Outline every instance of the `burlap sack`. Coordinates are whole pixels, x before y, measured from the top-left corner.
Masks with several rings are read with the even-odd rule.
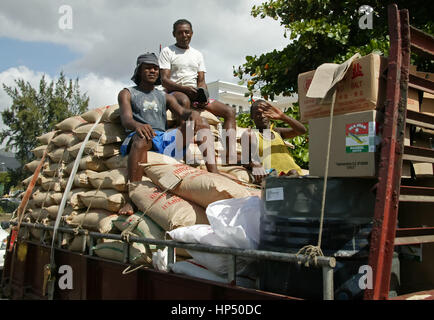
[[[38,179],[39,179],[39,183],[42,189],[46,191],[49,191],[60,192],[64,190],[61,185],[61,181],[62,179],[57,178],[59,177],[45,177],[44,175],[40,175]]]
[[[33,175],[32,175],[28,177],[22,181],[23,186],[27,188],[28,184],[29,184],[33,177]]]
[[[159,164],[178,164],[181,163],[174,158],[161,154],[152,151],[148,151],[148,163]],[[128,160],[128,156],[117,155],[108,159],[104,162],[108,169],[127,168]]]
[[[91,209],[86,213],[82,213],[74,215],[70,215],[65,218],[65,222],[72,227],[76,227],[81,225],[83,228],[102,233],[108,233],[114,228],[113,222],[117,217],[117,215],[105,210],[99,209]]]
[[[86,208],[90,206],[94,209],[103,209],[108,211],[117,213],[125,204],[127,200],[127,194],[118,192],[118,191],[110,189],[102,189],[97,192],[93,190],[78,194],[78,197],[83,204],[84,204]]]
[[[128,178],[128,173],[126,168],[118,168],[120,169],[115,169],[98,173],[94,172],[88,175],[88,179],[91,186],[95,188],[108,189],[113,189],[122,192],[128,192],[127,184]]]
[[[55,193],[54,191],[46,192],[42,190],[37,190],[33,193],[32,198],[33,204],[38,207],[41,207],[43,203],[45,208],[46,207],[47,207],[55,204],[52,198],[50,197]]]
[[[108,106],[103,106],[105,107],[96,108],[88,111],[82,114],[81,117],[86,121],[90,123],[94,123],[103,115],[106,110]]]
[[[58,131],[54,130],[54,131],[49,132],[42,135],[36,138],[38,141],[40,143],[47,146],[50,141]]]
[[[23,185],[27,188],[27,187],[31,181],[33,177],[33,175],[30,176],[24,180],[22,181]],[[36,185],[39,185],[39,179],[36,180]]]
[[[241,166],[218,166],[218,170],[225,173],[229,174],[238,180],[248,183],[253,183],[254,179],[250,172],[245,167]],[[205,164],[201,164],[199,168],[202,170],[206,170],[206,168]]]
[[[30,162],[25,165],[24,166],[25,169],[33,173],[35,171],[39,164],[41,160],[42,159],[37,159]],[[46,162],[48,165],[48,161],[46,159],[42,168],[46,165]]]
[[[42,212],[46,212],[49,218],[53,220],[56,220],[59,210],[60,206],[58,205],[54,205],[50,206],[42,209],[41,208]],[[73,216],[78,214],[78,212],[73,209],[73,208],[69,206],[65,206],[65,207],[62,213],[62,216]]]
[[[122,142],[126,137],[125,129],[121,125],[112,123],[99,123],[94,129],[91,134],[91,138],[97,140],[101,144],[107,144],[119,142]],[[74,133],[80,140],[84,140],[89,131],[94,124],[88,124],[77,127],[74,131]]]
[[[150,218],[146,216],[142,216],[138,214],[134,214],[130,216],[119,215],[117,219],[113,221],[114,226],[121,232],[123,231],[131,225],[135,223],[140,219],[140,221],[137,226],[132,232],[139,237],[151,239],[164,240],[165,238],[165,231],[157,224]],[[150,245],[149,246],[151,250],[160,249],[164,248],[162,246]]]
[[[74,116],[69,118],[68,118],[59,123],[55,125],[56,128],[63,131],[71,131],[73,130],[80,125],[87,123],[81,116]]]
[[[43,220],[48,218],[49,215],[47,210],[46,209],[38,208],[30,209],[29,207],[26,212],[31,218],[33,223],[37,221],[43,221]]]
[[[68,147],[76,144],[82,141],[71,132],[66,132],[58,135],[53,138],[52,141],[53,144],[59,147]]]
[[[162,196],[162,190],[158,187],[149,179],[144,178],[146,181],[130,183],[129,190],[129,196],[132,202],[137,206],[140,211],[145,212],[150,207],[149,211],[147,213],[148,216],[166,231],[172,230],[178,227],[194,225],[195,224],[209,224],[207,217],[203,208],[196,204],[183,199],[173,194],[167,193]],[[161,196],[159,200],[151,206],[151,204],[160,196]]]
[[[121,123],[120,115],[120,111],[118,103],[107,107],[101,119],[102,122]]]
[[[97,172],[90,170],[83,170],[85,171],[80,171],[75,174],[73,181],[73,186],[77,188],[86,188],[91,189],[92,185],[90,184],[89,177],[96,173],[98,173]],[[60,182],[62,188],[65,189],[68,181],[68,179],[62,179]]]
[[[125,246],[123,241],[117,240],[112,241],[106,241],[102,243],[97,244],[93,249],[95,254],[99,257],[120,262],[123,262],[124,254],[124,250]],[[147,255],[146,250],[144,245],[140,243],[134,243],[129,246],[129,263],[131,264],[152,266],[152,255]]]
[[[58,148],[48,153],[48,156],[52,162],[57,163],[59,163],[61,159],[62,161],[63,162],[68,163],[70,159],[70,155],[67,149],[65,148]]]
[[[82,201],[80,200],[79,195],[83,194],[88,191],[90,190],[86,189],[80,188],[75,188],[70,191],[70,195],[68,195],[68,202],[70,206],[74,209],[81,209],[86,208],[86,207]]]
[[[47,149],[48,145],[42,145],[40,146],[39,146],[31,150],[31,151],[36,158],[42,158],[44,151]]]
[[[208,111],[204,110],[205,111],[200,112],[200,116],[206,119],[208,123],[208,124],[216,126],[217,125],[221,122],[216,116]]]
[[[182,164],[175,165],[153,165],[145,166],[144,171],[146,176],[150,178],[153,182],[163,188],[160,181],[166,174],[175,175],[183,181],[171,192],[186,200],[191,201],[205,208],[211,203],[220,200],[232,198],[241,198],[251,196],[246,188],[227,178],[218,174],[211,173]]]
[[[66,166],[61,162],[59,166],[59,163],[50,162],[45,166],[44,167],[43,174],[48,177],[52,177],[56,176],[57,177],[61,176],[65,176],[64,168],[65,170]]]
[[[107,158],[116,155],[120,154],[120,143],[114,144],[109,144],[103,145],[99,144],[97,140],[89,140],[86,144],[83,152],[83,156],[87,155],[91,155],[102,158]],[[75,145],[68,148],[68,150],[72,157],[77,157],[79,151],[82,143],[79,143]]]
[[[35,240],[40,241],[41,238],[44,231],[45,230],[34,228],[28,228],[31,238],[31,239]],[[49,219],[46,218],[39,221],[39,223],[43,225],[48,226],[50,225],[50,223]],[[44,240],[47,242],[51,241],[51,237],[52,238],[49,232],[47,231],[45,235],[45,236]]]
[[[68,250],[75,252],[83,252],[89,247],[90,243],[90,237],[87,235],[77,235],[72,238],[68,246]]]
[[[82,157],[79,162],[78,170],[90,170],[98,172],[100,172],[104,171],[108,169],[104,162],[105,160],[101,158],[96,157],[87,155]],[[74,164],[74,162],[70,162],[66,167],[64,170],[67,174],[71,174]]]

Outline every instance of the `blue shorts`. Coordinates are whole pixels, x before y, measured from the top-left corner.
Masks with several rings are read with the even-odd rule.
[[[181,132],[177,129],[165,132],[154,130],[155,135],[156,134],[152,140],[152,146],[151,151],[152,151],[172,157],[178,160],[182,160],[186,153],[186,149],[185,147],[181,150],[176,150],[176,136],[177,132]],[[132,143],[132,138],[137,133],[133,130],[126,138],[122,144],[120,150],[122,156],[128,155],[130,151]]]

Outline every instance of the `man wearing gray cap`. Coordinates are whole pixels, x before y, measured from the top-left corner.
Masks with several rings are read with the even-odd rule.
[[[121,120],[122,124],[129,134],[121,146],[121,154],[124,156],[128,154],[128,177],[130,182],[142,181],[143,169],[138,163],[147,163],[147,151],[151,150],[163,154],[169,153],[170,156],[179,155],[178,151],[184,152],[187,145],[186,136],[186,120],[194,121],[194,133],[202,129],[209,130],[209,125],[200,115],[197,111],[184,109],[174,97],[154,88],[159,81],[159,66],[158,59],[154,53],[141,54],[137,59],[136,67],[132,79],[137,86],[122,89],[118,96]],[[208,172],[219,173],[215,161],[214,144],[210,138],[201,143],[205,144],[203,155]],[[170,109],[174,114],[184,120],[182,126],[167,133],[166,108]],[[118,213],[130,215],[134,213],[133,205],[128,202]]]

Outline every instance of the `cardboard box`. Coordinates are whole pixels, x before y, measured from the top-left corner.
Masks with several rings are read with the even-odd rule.
[[[434,95],[430,94],[431,93],[424,92],[422,101],[420,109],[420,112],[425,113],[430,115],[434,115]]]
[[[408,110],[412,110],[418,112],[420,111],[419,97],[418,90],[409,87],[408,89],[407,102],[407,108]]]
[[[376,150],[381,137],[378,124],[382,122],[381,113],[374,110],[341,115],[333,117],[333,125],[331,143],[329,166],[329,177],[371,177],[376,176],[376,172],[377,154]],[[309,148],[310,158],[309,171],[311,175],[324,177],[326,159],[328,135],[330,117],[325,118],[311,119],[309,122]]]
[[[380,76],[387,66],[387,59],[376,54],[370,54],[359,59],[354,60],[342,81],[337,84],[336,99],[334,115],[337,115],[368,110],[374,110],[379,107],[384,103],[386,96],[386,79]],[[325,117],[330,115],[331,104],[320,104],[320,100],[306,97],[307,92],[314,76],[315,70],[304,73],[298,75],[298,91],[301,119],[302,122],[307,122],[311,119]]]
[[[412,163],[416,177],[433,177],[434,171],[434,164],[430,163],[426,163],[414,162]]]

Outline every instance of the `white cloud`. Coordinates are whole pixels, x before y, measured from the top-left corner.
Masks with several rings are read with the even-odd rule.
[[[91,72],[114,79],[128,79],[132,70],[137,56],[145,51],[158,52],[160,43],[164,46],[173,44],[172,28],[173,22],[180,18],[186,18],[193,23],[194,35],[191,45],[203,52],[208,71],[207,81],[221,80],[235,82],[231,66],[243,64],[245,55],[253,55],[284,47],[289,41],[283,38],[283,29],[278,22],[268,18],[264,19],[254,18],[249,14],[253,5],[261,4],[264,0],[245,0],[241,1],[225,0],[186,0],[182,1],[172,0],[132,0],[128,1],[106,0],[95,0],[91,1],[79,0],[68,2],[73,10],[73,30],[61,30],[58,26],[58,21],[62,16],[58,11],[60,6],[67,3],[63,0],[54,0],[50,1],[40,0],[27,1],[21,0],[2,0],[2,11],[0,15],[0,35],[28,41],[47,41],[65,45],[77,52],[81,53],[81,58],[68,64],[63,70],[72,73],[86,74]]]
[[[120,90],[127,86],[131,86],[131,84],[116,81],[106,77],[99,76],[93,73],[90,73],[79,79],[80,90],[81,94],[85,93],[90,97],[89,104],[89,109],[92,109],[103,106],[117,103],[117,96]],[[0,83],[10,87],[16,87],[15,79],[22,79],[30,83],[32,87],[38,90],[39,86],[39,82],[44,73],[31,70],[24,66],[20,66],[18,67],[10,68],[0,73]],[[4,90],[2,84],[0,91],[0,111],[3,111],[11,106],[12,100]],[[49,75],[45,74],[46,82],[57,81],[57,78],[52,79]],[[6,127],[5,126],[0,117],[0,130]]]

